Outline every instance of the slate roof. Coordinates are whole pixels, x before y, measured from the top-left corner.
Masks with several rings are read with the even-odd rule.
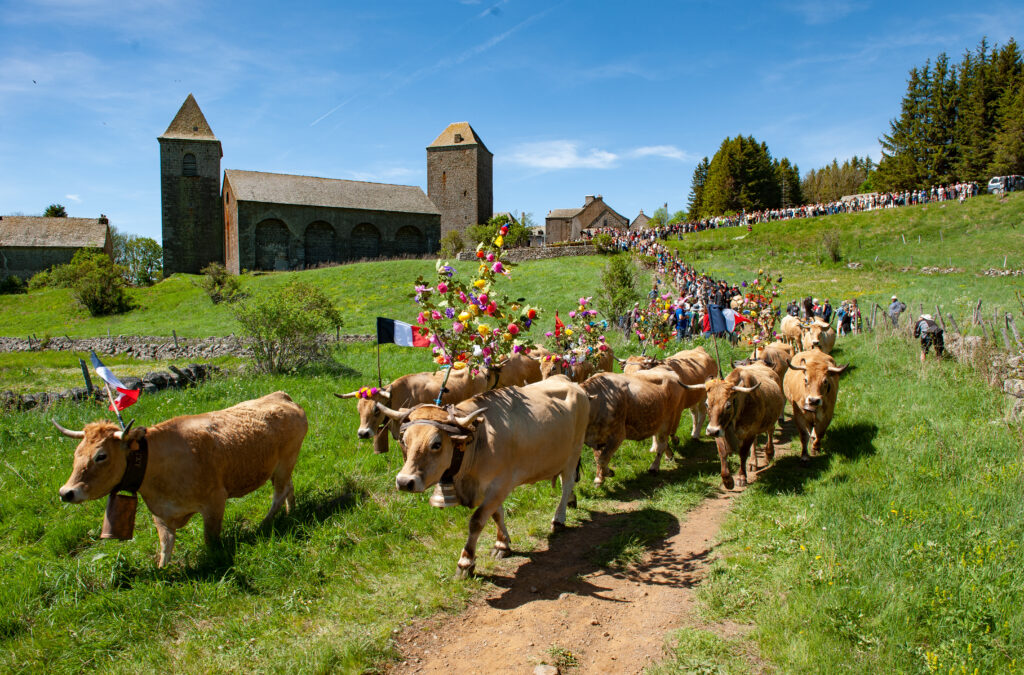
[[[420,187],[317,177],[238,170],[225,170],[225,181],[229,184],[236,200],[241,201],[341,208],[440,215],[439,211]]]
[[[464,146],[479,145],[489,152],[482,141],[468,122],[456,122],[449,125],[427,148],[439,147]],[[455,137],[457,133],[462,136],[462,140],[457,142]]]
[[[68,248],[105,248],[108,234],[108,224],[97,219],[62,217],[16,216],[3,216],[0,220],[0,247],[25,247],[34,248],[45,247]]]
[[[192,94],[190,93],[167,129],[159,138],[218,141],[217,140]]]
[[[583,210],[582,208],[576,208],[574,209],[554,209],[549,211],[547,218],[573,218]]]

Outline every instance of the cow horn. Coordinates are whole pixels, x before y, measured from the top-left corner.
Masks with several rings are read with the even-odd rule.
[[[382,389],[377,393],[381,396],[387,400],[391,401],[391,394],[389,390],[387,389]]]
[[[465,416],[455,418],[455,423],[461,427],[468,427],[474,423],[487,409],[486,407],[482,408],[479,408]]]
[[[733,390],[737,392],[744,393],[750,393],[757,389],[760,385],[760,382],[756,382],[753,386],[748,387],[744,387],[736,385],[733,386]]]
[[[84,430],[80,431],[73,431],[65,428],[58,423],[55,418],[51,420],[53,424],[64,436],[71,438],[82,439],[85,435]]]
[[[627,361],[627,359],[623,359],[621,358],[615,357],[616,359],[620,364],[621,365],[626,365]]]
[[[405,408],[396,411],[378,402],[375,405],[375,410],[379,411],[392,420],[401,421],[408,417],[411,410],[410,408]]]
[[[802,371],[806,371],[806,365],[797,365],[793,363],[790,363],[790,368],[795,370]]]
[[[129,422],[122,431],[115,432],[114,437],[117,440],[121,440],[124,436],[128,434],[135,422],[134,418],[129,421]]]
[[[828,369],[829,373],[840,374],[844,372],[847,368],[849,364],[845,364],[841,366],[829,366]]]
[[[707,389],[705,384],[690,385],[692,384],[680,383],[684,388],[692,390],[703,390]]]
[[[334,393],[335,396],[341,399],[353,398],[358,396],[358,391],[354,391],[344,394]]]

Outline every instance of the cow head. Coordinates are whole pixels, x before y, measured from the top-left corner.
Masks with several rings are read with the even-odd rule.
[[[126,470],[128,453],[139,450],[139,443],[146,435],[146,427],[131,428],[131,423],[123,433],[116,425],[106,422],[89,423],[82,431],[69,431],[53,420],[55,426],[64,436],[81,440],[75,451],[72,472],[66,483],[58,491],[63,502],[78,503],[106,496],[120,483]]]
[[[380,404],[381,411],[388,417],[402,422],[402,445],[405,456],[405,463],[396,477],[396,486],[398,490],[418,493],[437,483],[452,464],[454,453],[464,451],[466,442],[470,440],[486,408],[477,409],[467,415],[456,416],[453,409],[442,408],[434,405],[422,405],[412,409],[393,410]]]
[[[810,359],[800,358],[801,363],[791,363],[790,368],[803,373],[805,394],[802,405],[803,409],[808,412],[816,412],[824,399],[834,393],[838,388],[838,376],[846,370],[847,365],[837,366],[829,359]]]
[[[744,406],[746,395],[758,389],[759,383],[749,387],[740,385],[739,371],[735,370],[724,379],[708,379],[703,385],[693,385],[683,384],[685,388],[697,390],[702,389],[706,390],[709,421],[706,432],[709,437],[725,437],[727,431],[732,425]]]
[[[820,349],[820,341],[821,335],[829,330],[830,326],[827,322],[814,321],[805,330],[805,344],[812,349]]]
[[[542,379],[547,379],[552,376],[561,374],[565,374],[569,365],[561,354],[548,354],[538,357],[540,365],[541,375]]]
[[[643,370],[651,369],[661,364],[661,360],[655,357],[642,356],[631,356],[626,359],[617,359],[621,365],[624,374],[631,374]]]
[[[334,394],[339,398],[345,399],[352,398],[357,398],[357,408],[360,418],[360,425],[356,435],[361,439],[371,439],[379,429],[388,422],[388,418],[377,408],[377,404],[391,402],[390,386],[382,388],[372,387],[364,387],[358,390],[344,394]]]

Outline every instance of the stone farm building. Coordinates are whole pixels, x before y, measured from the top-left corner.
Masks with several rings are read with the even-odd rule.
[[[588,194],[582,207],[571,209],[555,209],[550,211],[545,218],[545,239],[548,243],[564,241],[571,241],[580,239],[583,231],[593,228],[606,228],[629,229],[629,220],[604,203],[601,195],[593,196]]]
[[[222,262],[232,274],[245,270],[291,270],[369,258],[428,254],[438,251],[442,234],[490,219],[492,207],[492,156],[468,122],[450,124],[427,149],[428,197],[420,187],[230,169],[221,172],[222,147],[190,93],[166,131],[158,139],[160,146],[164,273],[197,273],[210,262]]]
[[[637,216],[630,225],[630,229],[633,230],[642,229],[648,227],[650,219],[641,209]]]
[[[108,220],[104,215],[98,218],[11,216],[1,216],[0,221],[0,276],[15,275],[25,279],[52,266],[69,263],[76,252],[81,249],[94,249],[112,256],[113,247]]]

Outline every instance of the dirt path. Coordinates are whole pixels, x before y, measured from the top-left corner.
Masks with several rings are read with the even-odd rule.
[[[693,615],[695,588],[706,575],[721,528],[736,497],[743,493],[721,489],[676,523],[668,536],[650,547],[642,562],[620,571],[595,565],[588,556],[594,546],[610,539],[620,528],[623,514],[637,508],[636,503],[621,504],[617,513],[594,513],[592,522],[549,538],[547,548],[513,558],[488,579],[497,587],[457,616],[442,616],[412,625],[396,639],[404,660],[394,668],[394,673],[530,673],[539,662],[553,663],[552,647],[570,651],[578,663],[571,673],[639,673],[649,665],[663,659],[666,635],[676,628],[701,624]],[[742,627],[722,627],[723,632],[742,632]],[[777,446],[778,456],[790,449]]]

